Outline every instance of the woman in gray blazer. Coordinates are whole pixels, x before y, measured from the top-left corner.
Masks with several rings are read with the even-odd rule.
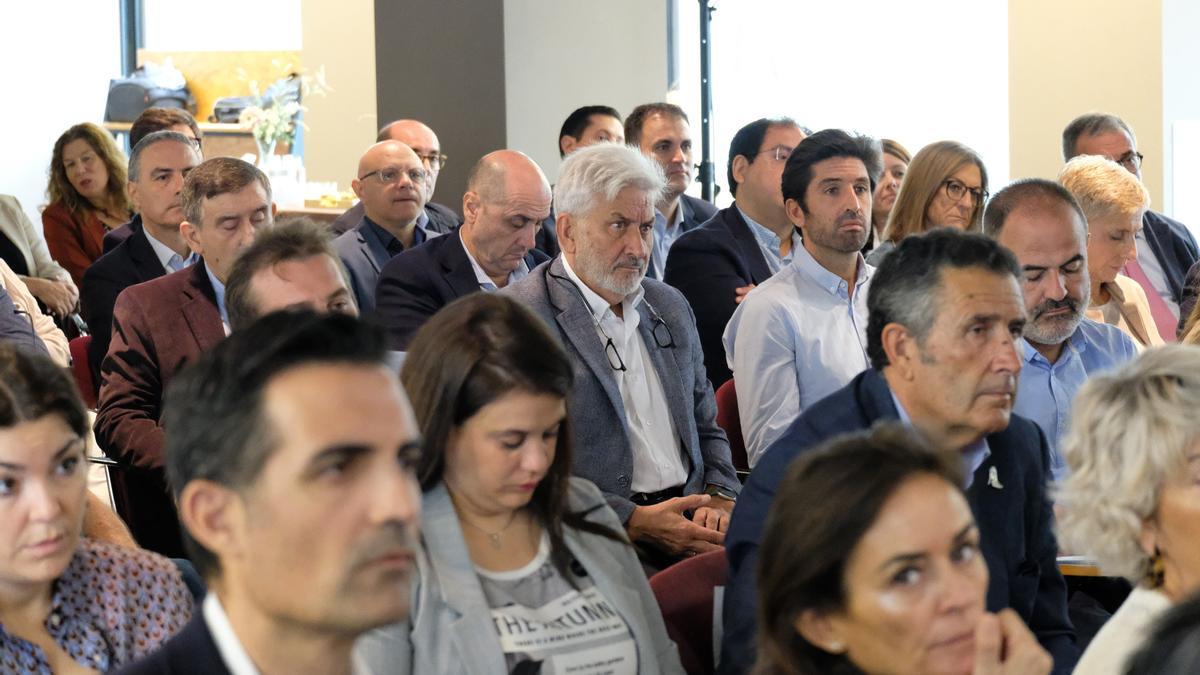
[[[499,294],[477,293],[460,299],[435,315],[418,333],[409,350],[401,375],[424,436],[418,475],[423,488],[422,547],[418,553],[408,621],[375,631],[359,641],[358,656],[378,675],[390,673],[683,673],[643,571],[618,519],[593,483],[570,476],[571,452],[565,405],[573,380],[568,356],[540,320],[515,300]]]
[[[33,295],[53,313],[59,316],[65,316],[71,312],[78,301],[79,293],[67,270],[52,259],[43,236],[26,215],[17,199],[8,195],[0,195],[0,255],[18,275]]]

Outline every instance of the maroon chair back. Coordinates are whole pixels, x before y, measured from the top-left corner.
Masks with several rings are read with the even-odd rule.
[[[726,583],[728,565],[724,550],[717,550],[686,559],[663,570],[651,577],[649,582],[663,616],[668,634],[677,647],[684,669],[691,675],[711,675],[714,671],[714,628],[721,618],[714,614],[714,589]]]
[[[732,377],[721,385],[717,390],[715,394],[717,409],[716,423],[726,432],[731,450],[733,467],[737,470],[743,472],[749,472],[748,460],[741,429],[736,390]]]
[[[70,340],[69,349],[72,359],[72,370],[75,381],[85,404],[90,409],[95,409],[98,404],[98,388],[93,381],[88,355],[88,349],[93,336],[83,335]]]

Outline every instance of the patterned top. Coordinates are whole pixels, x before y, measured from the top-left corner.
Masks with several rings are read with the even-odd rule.
[[[62,575],[54,584],[51,611],[45,622],[46,629],[59,646],[81,665],[103,672],[131,662],[153,651],[184,626],[191,617],[194,603],[178,569],[169,560],[148,551],[81,539],[78,550]],[[5,631],[0,624],[0,673],[51,675],[52,671],[41,648]]]

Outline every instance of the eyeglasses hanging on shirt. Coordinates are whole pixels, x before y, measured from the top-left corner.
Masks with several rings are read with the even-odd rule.
[[[598,317],[596,317],[582,291],[574,281],[567,277],[556,275],[551,275],[560,280],[566,282],[578,293],[597,329],[605,339],[605,354],[610,366],[614,371],[627,372],[627,367],[618,350],[613,339],[603,327]],[[651,333],[656,345],[662,349],[675,349],[675,343],[669,327],[649,302],[643,298],[643,302],[650,313],[652,322]]]

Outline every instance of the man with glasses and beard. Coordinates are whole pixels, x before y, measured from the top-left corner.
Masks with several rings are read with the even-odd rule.
[[[1022,289],[1028,317],[1021,347],[1023,361],[1014,412],[1035,421],[1046,435],[1051,453],[1051,471],[1056,482],[1064,477],[1067,467],[1057,445],[1067,430],[1071,401],[1089,376],[1120,365],[1136,356],[1136,346],[1124,332],[1110,325],[1095,322],[1083,317],[1090,301],[1090,285],[1086,260],[1087,220],[1073,196],[1062,185],[1043,179],[1024,179],[1007,186],[990,201],[984,215],[984,232],[1015,253],[1022,270]]]

